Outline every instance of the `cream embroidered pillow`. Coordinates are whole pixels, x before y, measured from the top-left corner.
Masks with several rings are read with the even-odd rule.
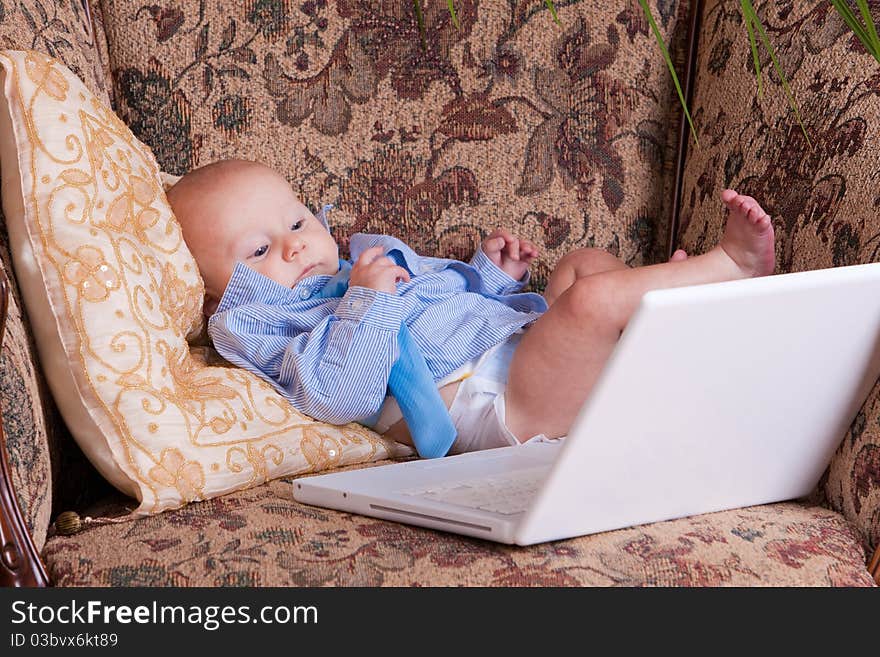
[[[162,175],[150,150],[60,62],[38,52],[0,51],[0,71],[6,102],[0,103],[0,145],[2,149],[2,196],[16,273],[35,332],[42,364],[59,407],[79,445],[102,474],[119,489],[141,501],[137,513],[154,513],[261,483],[271,478],[382,458],[409,451],[354,423],[341,427],[319,423],[295,411],[280,395],[258,378],[238,368],[216,365],[210,349],[191,349],[186,339],[201,333],[203,284],[165,197]]]

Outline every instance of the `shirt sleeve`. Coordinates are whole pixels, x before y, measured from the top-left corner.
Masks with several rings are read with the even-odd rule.
[[[376,412],[384,401],[391,368],[398,357],[398,334],[404,315],[404,301],[396,295],[357,286],[348,289],[334,312],[318,322],[311,331],[294,332],[276,307],[259,304],[248,304],[214,315],[209,322],[209,331],[217,351],[229,361],[266,378],[278,387],[299,411],[319,421],[340,425],[368,417]]]
[[[523,289],[528,284],[531,272],[527,271],[519,282],[500,269],[486,254],[479,245],[469,264],[480,274],[485,291],[497,295],[504,295],[516,293]]]

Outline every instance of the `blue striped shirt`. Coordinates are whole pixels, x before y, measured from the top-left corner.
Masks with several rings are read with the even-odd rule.
[[[266,379],[302,413],[321,421],[338,424],[361,420],[377,413],[385,399],[390,371],[398,356],[397,332],[404,321],[436,382],[539,317],[548,307],[540,294],[519,292],[528,281],[528,275],[519,283],[502,271],[478,248],[470,263],[447,259],[420,256],[398,239],[381,235],[353,234],[350,246],[352,261],[372,246],[381,246],[386,254],[410,273],[411,281],[398,284],[396,295],[351,285],[342,297],[326,298],[315,296],[332,277],[327,275],[309,276],[288,289],[238,262],[215,314],[210,317],[207,329],[217,351],[230,362]]]

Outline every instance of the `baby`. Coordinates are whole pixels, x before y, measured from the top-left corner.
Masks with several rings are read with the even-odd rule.
[[[458,434],[452,453],[565,436],[645,291],[767,275],[775,270],[774,234],[770,218],[754,199],[726,189],[720,196],[730,213],[721,242],[706,254],[690,257],[680,250],[667,263],[631,269],[603,250],[584,248],[565,254],[552,273],[544,295],[519,292],[527,282],[529,266],[539,253],[535,245],[499,229],[484,240],[469,263],[420,256],[396,238],[378,235],[353,235],[349,286],[341,297],[322,296],[322,290],[344,264],[321,212],[318,218],[301,203],[283,176],[261,164],[239,160],[219,161],[186,174],[168,192],[168,199],[203,278],[208,331],[218,352],[230,362],[248,369],[272,383],[298,410],[321,421],[339,424],[371,418],[371,427],[395,440],[412,445],[406,425],[388,392],[389,373],[398,355],[398,333],[403,322],[422,353]]]

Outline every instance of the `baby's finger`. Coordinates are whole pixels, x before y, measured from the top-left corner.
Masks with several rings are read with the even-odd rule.
[[[483,241],[483,250],[488,254],[495,254],[500,252],[504,247],[506,243],[502,236],[493,236]]]
[[[512,234],[508,231],[504,229],[496,229],[490,234],[490,238],[493,239],[500,238],[504,240],[504,244],[508,244],[515,239]]]
[[[389,286],[387,291],[391,291],[394,285],[400,282],[409,282],[410,278],[409,273],[403,268],[395,265],[390,267],[381,267],[376,274],[377,280],[381,281],[383,286]]]
[[[520,246],[520,254],[521,260],[530,261],[538,256],[539,252],[537,248],[533,243],[529,241],[523,240]]]
[[[520,241],[514,237],[512,240],[508,242],[505,251],[507,256],[511,259],[515,261],[520,261]]]
[[[383,255],[384,255],[384,249],[380,246],[375,246],[364,251],[358,258],[356,264],[366,265],[370,264]]]
[[[382,275],[391,275],[390,272],[399,268],[395,261],[389,257],[385,256],[380,256],[368,265],[369,269],[375,272],[381,272]]]
[[[404,267],[397,265],[396,261],[391,258],[386,256],[386,257],[377,260],[376,264],[382,268],[394,272],[394,274],[398,280],[402,280],[409,281],[409,273]]]

